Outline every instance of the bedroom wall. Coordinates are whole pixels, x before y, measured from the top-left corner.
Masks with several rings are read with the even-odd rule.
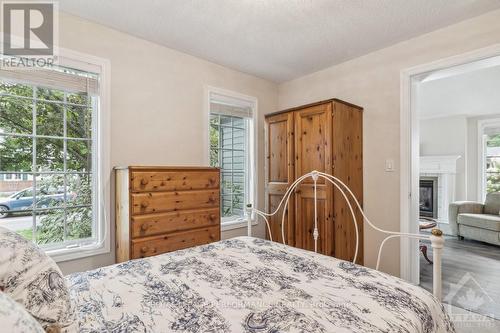
[[[214,64],[200,59],[61,12],[60,19],[60,46],[69,49],[109,59],[111,63],[111,142],[110,161],[112,166],[138,165],[204,165],[205,148],[203,138],[204,86],[209,85],[256,97],[258,101],[258,125],[259,135],[257,153],[263,157],[263,114],[277,110],[277,85],[268,81]],[[114,250],[111,253],[87,258],[59,263],[64,273],[86,270],[114,263]],[[264,198],[263,183],[264,161],[262,157],[258,162],[259,198]],[[246,234],[246,228],[222,233],[223,238]],[[264,236],[264,225],[254,228],[255,235]],[[112,233],[112,244],[114,244],[114,213],[111,209]],[[109,198],[111,203],[110,207],[114,207],[114,197]],[[111,193],[114,193],[114,185],[111,180]],[[264,204],[262,199],[258,205]]]
[[[394,45],[309,75],[279,85],[279,108],[283,109],[333,97],[340,98],[364,107],[364,206],[367,213],[378,226],[394,230],[399,230],[400,174],[399,168],[400,148],[400,70],[494,44],[500,43],[500,11],[498,10]],[[393,254],[399,253],[399,241],[392,241],[386,249],[380,269],[399,276],[399,257]],[[365,237],[365,264],[374,267],[376,260],[376,249],[381,239],[379,234],[366,228]],[[396,162],[396,172],[384,172],[385,160],[392,157]]]
[[[457,161],[457,172],[455,177],[456,181],[455,188],[455,200],[467,200],[466,168],[467,154],[467,117],[463,116],[454,116],[419,120],[420,142],[420,156],[453,155],[462,156]]]

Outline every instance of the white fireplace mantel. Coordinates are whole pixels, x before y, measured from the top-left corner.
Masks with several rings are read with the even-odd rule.
[[[462,157],[459,155],[444,155],[440,156],[420,156],[420,173],[437,173],[456,174],[457,160]]]

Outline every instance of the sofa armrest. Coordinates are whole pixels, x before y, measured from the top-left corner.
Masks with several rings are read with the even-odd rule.
[[[458,201],[449,204],[449,213],[448,211],[449,219],[449,224],[452,235],[458,235],[458,229],[457,218],[459,214],[466,213],[473,213],[478,214],[483,213],[484,208],[484,204],[478,202],[468,201]]]

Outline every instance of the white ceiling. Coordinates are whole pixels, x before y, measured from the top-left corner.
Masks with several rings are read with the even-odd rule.
[[[489,11],[500,7],[500,1],[494,0],[253,0],[59,0],[61,10],[110,27],[225,66],[277,82],[283,82],[325,68],[401,41]]]
[[[469,117],[496,114],[500,114],[500,57],[497,57],[433,73],[420,85],[418,95],[417,106],[419,118],[424,119],[428,119],[452,116],[464,116]]]

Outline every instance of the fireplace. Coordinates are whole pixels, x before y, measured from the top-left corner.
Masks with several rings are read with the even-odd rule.
[[[438,178],[436,177],[420,177],[419,200],[419,204],[420,216],[426,217],[437,218],[438,212],[437,184]]]

